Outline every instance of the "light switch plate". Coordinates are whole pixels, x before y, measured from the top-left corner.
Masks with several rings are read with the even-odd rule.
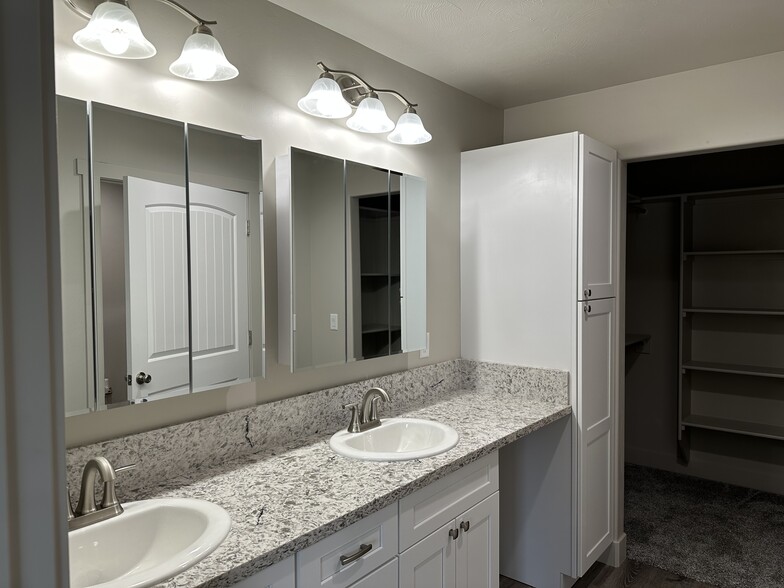
[[[333,313],[331,314],[330,315],[330,330],[337,331],[338,329],[338,314],[334,313]]]

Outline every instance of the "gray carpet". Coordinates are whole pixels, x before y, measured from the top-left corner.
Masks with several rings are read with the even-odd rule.
[[[626,463],[625,482],[625,521],[628,557],[693,579],[725,588],[784,588],[784,496],[766,493],[633,465]]]

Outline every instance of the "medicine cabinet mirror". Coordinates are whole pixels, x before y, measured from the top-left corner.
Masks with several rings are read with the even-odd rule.
[[[263,375],[263,319],[260,142],[235,135],[105,105],[58,96],[58,144],[65,406],[67,415],[193,393]]]
[[[278,230],[279,313],[279,361],[295,371],[381,357],[424,349],[426,345],[426,184],[424,179],[389,170],[293,148],[276,160]]]

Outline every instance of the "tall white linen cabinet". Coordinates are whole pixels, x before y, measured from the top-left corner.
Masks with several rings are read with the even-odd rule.
[[[624,549],[624,538],[618,536],[617,447],[619,338],[616,316],[619,234],[618,161],[616,151],[577,132],[465,152],[461,156],[461,353],[465,359],[568,370],[573,422],[552,442],[538,432],[501,453],[501,573],[539,588],[560,587],[583,575],[598,558],[617,562]]]

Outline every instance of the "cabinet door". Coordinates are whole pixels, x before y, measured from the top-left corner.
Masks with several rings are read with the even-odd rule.
[[[498,588],[499,584],[499,495],[497,491],[491,496],[470,509],[457,519],[457,527],[461,530],[456,544],[457,548],[456,561],[456,588]]]
[[[399,532],[401,552],[446,524],[451,524],[454,518],[498,490],[498,453],[494,452],[436,481],[408,496],[401,499],[399,503]]]
[[[580,159],[578,221],[578,287],[577,300],[583,300],[615,297],[614,279],[616,258],[616,226],[617,202],[616,191],[617,155],[614,150],[588,137],[580,135]]]
[[[292,556],[287,559],[275,564],[252,576],[244,579],[233,585],[236,588],[295,588],[295,558]]]
[[[449,535],[456,527],[454,519],[401,554],[399,560],[399,572],[400,588],[455,588],[455,573],[456,541]]]
[[[350,586],[349,588],[398,588],[398,559],[396,556],[394,559]]]
[[[579,303],[578,350],[576,408],[579,432],[578,453],[578,575],[582,576],[611,542],[612,456],[612,400],[615,383],[614,364],[615,314],[615,302],[613,298]]]

